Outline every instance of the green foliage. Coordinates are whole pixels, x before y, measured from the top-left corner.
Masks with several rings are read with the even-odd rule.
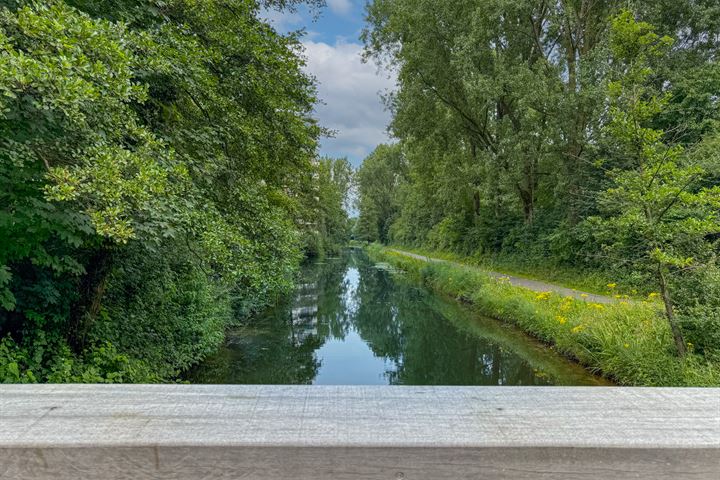
[[[4,52],[0,73],[1,108],[4,113],[1,125],[3,141],[1,156],[5,164],[26,172],[26,179],[38,174],[37,168],[44,166],[46,183],[41,187],[45,201],[71,202],[88,217],[97,234],[122,243],[134,237],[137,223],[156,220],[160,207],[173,193],[168,176],[182,178],[185,173],[181,167],[173,164],[171,155],[149,131],[136,123],[129,104],[146,99],[146,88],[133,80],[133,70],[139,67],[139,61],[125,45],[133,38],[122,26],[92,19],[56,0],[21,8],[14,13],[4,9],[0,15],[0,46]]]
[[[673,282],[676,292],[675,298],[679,301],[675,302],[677,316],[690,350],[703,355],[716,362],[720,362],[720,268],[716,265],[696,270],[693,275],[683,275],[682,282]]]
[[[714,276],[718,251],[720,173],[717,160],[719,111],[717,58],[720,34],[716,1],[605,2],[521,2],[510,0],[440,2],[436,0],[374,0],[367,5],[368,25],[363,35],[367,57],[398,71],[399,87],[387,100],[393,114],[391,126],[405,165],[397,185],[392,182],[396,172],[387,171],[385,180],[358,178],[360,192],[368,182],[381,188],[374,194],[397,208],[381,213],[372,202],[359,203],[360,219],[373,218],[366,226],[382,225],[389,238],[374,233],[363,238],[414,247],[442,250],[536,274],[547,271],[621,280],[629,290],[660,291],[678,350],[682,353],[689,341],[697,351],[712,356],[717,348],[717,311]]]
[[[394,190],[395,201],[401,204],[401,213],[391,220],[392,239],[404,244],[440,246],[464,253],[482,252],[524,255],[530,248],[561,263],[598,265],[596,240],[588,236],[581,221],[598,213],[598,195],[609,186],[604,137],[610,81],[623,70],[621,43],[630,51],[640,46],[610,38],[612,16],[620,13],[621,2],[604,2],[589,8],[583,2],[519,2],[512,0],[495,0],[481,5],[471,1],[441,2],[434,0],[373,1],[368,5],[368,27],[364,33],[367,56],[399,69],[400,89],[388,100],[394,114],[391,130],[400,139],[408,171],[406,186]],[[686,26],[689,40],[666,49],[670,37],[659,35],[640,39],[662,55],[662,61],[654,60],[652,83],[668,91],[668,102],[652,120],[687,147],[704,132],[713,133],[717,118],[712,73],[718,71],[711,58],[718,27],[710,3],[676,2],[671,8],[683,14],[673,19],[653,4],[637,2],[637,15],[662,22],[657,29],[675,34]],[[703,71],[708,81],[689,81],[688,70]],[[672,58],[671,70],[663,65]]]
[[[418,192],[403,209],[406,237],[414,237],[421,244],[433,226],[445,217],[453,217],[458,240],[471,233],[484,243],[473,248],[499,248],[492,232],[499,223],[507,230],[529,228],[556,207],[560,210],[553,219],[572,222],[586,207],[579,196],[581,167],[592,152],[587,137],[599,119],[593,113],[600,99],[597,77],[605,67],[598,48],[602,43],[602,33],[613,2],[604,2],[589,10],[576,2],[518,2],[514,0],[441,2],[430,0],[375,1],[368,5],[369,26],[364,35],[367,55],[399,67],[400,89],[390,100],[394,114],[392,132],[403,141],[411,175],[411,189]],[[460,239],[455,248],[465,248]]]
[[[322,158],[315,165],[312,174],[315,181],[311,184],[313,188],[307,198],[310,203],[306,209],[311,215],[306,221],[304,250],[308,256],[320,256],[325,253],[337,253],[341,247],[346,245],[350,237],[350,222],[348,214],[351,187],[353,183],[353,171],[352,167],[346,158],[337,159],[327,158]]]
[[[401,204],[395,196],[396,189],[400,186],[404,179],[405,163],[400,145],[380,145],[365,161],[357,173],[359,217],[357,221],[356,234],[358,239],[369,241],[376,241],[387,242],[389,238],[389,231]]]
[[[146,364],[122,354],[110,343],[103,343],[84,352],[81,357],[72,353],[68,345],[61,340],[49,340],[40,332],[37,337],[24,345],[19,345],[8,336],[0,340],[0,383],[35,383],[39,382],[60,383],[147,383],[158,382],[161,377]]]
[[[189,259],[191,254],[178,245],[170,244],[159,250],[159,255],[148,257],[142,249],[130,248],[110,275],[108,281],[108,291],[104,301],[105,307],[101,312],[92,333],[93,342],[109,342],[119,350],[153,367],[154,373],[163,378],[172,378],[217,349],[224,337],[224,330],[231,321],[231,307],[228,293],[222,284],[212,280]]]
[[[312,118],[315,96],[314,82],[304,71],[297,35],[281,35],[258,17],[261,8],[295,8],[301,1],[212,0],[152,2],[145,0],[16,0],[0,6],[0,304],[0,335],[6,339],[5,375],[19,381],[136,381],[170,379],[219,345],[234,308],[240,318],[264,306],[290,288],[302,255],[301,244],[307,218],[322,216],[326,221],[319,233],[322,244],[333,244],[345,236],[341,206],[347,187],[312,173],[320,129]],[[312,203],[318,188],[329,204]],[[317,8],[324,2],[310,1]]]
[[[599,196],[598,203],[606,217],[589,218],[606,248],[632,268],[646,270],[654,276],[665,301],[666,313],[673,329],[678,351],[684,354],[686,347],[682,335],[675,323],[671,289],[667,284],[666,276],[705,267],[714,260],[715,253],[712,243],[704,241],[708,236],[720,231],[720,186],[704,187],[702,183],[705,173],[701,166],[684,163],[683,146],[665,144],[665,132],[647,125],[664,109],[669,94],[661,94],[648,85],[653,72],[649,60],[661,57],[673,43],[669,37],[658,37],[649,24],[637,22],[627,10],[613,20],[610,45],[620,70],[620,77],[609,84],[610,116],[606,129],[615,158],[622,159],[622,167],[609,171],[614,186]]]

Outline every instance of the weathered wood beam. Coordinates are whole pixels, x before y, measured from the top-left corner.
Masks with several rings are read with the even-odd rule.
[[[578,388],[552,387],[381,387],[137,385],[106,386],[94,385],[0,386],[0,479],[203,479],[208,478],[348,480],[540,479],[720,479],[720,389]]]

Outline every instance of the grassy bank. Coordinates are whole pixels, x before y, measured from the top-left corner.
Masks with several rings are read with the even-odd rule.
[[[564,267],[554,264],[537,261],[531,263],[526,259],[507,256],[503,257],[475,256],[469,256],[447,251],[426,249],[417,247],[395,246],[397,249],[429,257],[441,259],[478,267],[485,270],[551,283],[568,288],[595,294],[612,296],[618,294],[633,296],[639,295],[637,290],[621,283],[613,289],[608,289],[609,276],[599,272],[590,272]]]
[[[631,302],[621,301],[611,305],[597,304],[549,293],[540,293],[509,285],[507,281],[492,279],[475,267],[444,263],[430,263],[395,253],[376,245],[367,248],[372,258],[386,262],[409,273],[431,289],[457,298],[474,306],[479,313],[515,324],[528,333],[553,346],[557,351],[576,360],[588,368],[625,385],[666,386],[720,386],[720,365],[708,363],[702,356],[691,354],[682,360],[674,354],[672,338],[666,321],[660,316],[659,305],[652,299]]]

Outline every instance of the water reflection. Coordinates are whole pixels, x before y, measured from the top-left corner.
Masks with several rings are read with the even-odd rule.
[[[340,257],[307,265],[302,272],[302,281],[293,296],[229,335],[224,348],[189,374],[188,380],[197,383],[287,384],[395,384],[418,385],[589,385],[603,383],[579,367],[559,357],[548,349],[511,328],[489,319],[480,318],[452,302],[439,297],[371,262],[361,250],[348,250]]]

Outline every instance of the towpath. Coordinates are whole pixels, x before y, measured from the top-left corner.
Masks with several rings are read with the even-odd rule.
[[[506,278],[511,285],[521,287],[538,292],[553,292],[564,296],[568,296],[587,301],[596,303],[609,304],[617,300],[608,296],[589,293],[545,282],[482,269],[478,267],[457,262],[430,257],[396,249],[388,249],[389,251],[419,260],[428,262],[445,263],[451,264],[467,268],[474,268],[494,278]]]

